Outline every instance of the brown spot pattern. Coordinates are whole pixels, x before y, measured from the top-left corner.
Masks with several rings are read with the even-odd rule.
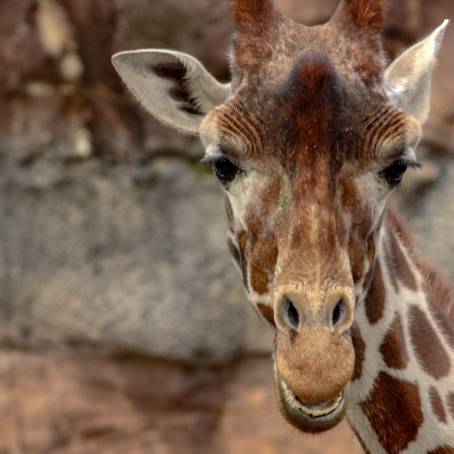
[[[406,349],[403,329],[401,319],[398,313],[395,318],[381,345],[380,350],[384,360],[388,367],[396,369],[406,369],[408,362],[408,354]]]
[[[257,308],[258,306],[258,309],[262,315],[269,323],[273,325],[275,324],[274,319],[274,313],[273,309],[269,306],[262,303],[258,303]]]
[[[454,420],[454,393],[450,393],[448,396],[448,404],[451,415]]]
[[[365,304],[366,314],[368,319],[371,324],[375,324],[382,318],[385,306],[385,289],[383,281],[381,266],[380,262],[378,260],[375,265],[371,282],[369,290],[365,300]]]
[[[378,438],[384,449],[388,452],[393,453],[400,452],[406,449],[409,444],[417,438],[418,431],[423,422],[423,415],[421,409],[421,403],[418,388],[416,385],[396,379],[385,373],[381,372],[376,380],[374,388],[369,397],[369,399],[361,404],[361,408],[369,420],[373,429],[377,434]]]
[[[450,370],[450,359],[437,334],[431,325],[425,313],[417,306],[414,305],[410,309],[410,328],[411,340],[413,345],[419,362],[423,369],[434,378],[439,379],[447,375]]]
[[[356,322],[352,326],[351,331],[351,335],[354,348],[355,352],[355,364],[353,373],[352,377],[352,381],[358,380],[362,374],[362,368],[365,356],[365,343],[361,335],[360,331]]]
[[[417,282],[406,257],[402,250],[401,246],[395,235],[391,233],[390,238],[389,248],[391,263],[391,272],[396,273],[398,280],[408,288],[414,291],[418,290]]]
[[[268,275],[267,270],[262,268],[259,263],[255,262],[251,267],[251,287],[256,293],[260,295],[266,295],[269,291],[269,279]]]
[[[447,423],[447,416],[445,408],[442,399],[437,390],[433,387],[430,388],[429,395],[433,413],[437,417],[439,421],[443,423]]]

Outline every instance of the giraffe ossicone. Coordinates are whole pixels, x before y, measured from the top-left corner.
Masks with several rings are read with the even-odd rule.
[[[329,23],[311,28],[283,16],[270,0],[232,0],[232,12],[236,28],[231,55],[232,82],[221,84],[192,56],[169,50],[144,50],[121,52],[113,57],[114,66],[134,96],[157,120],[184,132],[199,135],[206,149],[204,161],[212,165],[225,191],[229,248],[242,276],[249,299],[268,322],[274,326],[276,338],[273,356],[277,398],[284,417],[303,432],[320,432],[335,426],[345,415],[367,453],[454,453],[454,315],[448,289],[436,272],[419,258],[410,238],[388,201],[409,168],[419,167],[415,151],[421,137],[421,128],[429,113],[431,78],[447,22],[387,66],[382,46],[383,0],[342,0]]]

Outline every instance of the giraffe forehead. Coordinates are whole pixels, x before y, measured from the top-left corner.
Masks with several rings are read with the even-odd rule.
[[[370,87],[360,80],[350,78],[336,56],[332,55],[326,50],[314,52],[306,49],[294,56],[282,71],[279,79],[271,77],[266,71],[244,81],[238,86],[234,86],[234,92],[227,102],[213,111],[204,125],[215,124],[216,137],[234,151],[238,149],[251,158],[260,158],[272,155],[279,157],[286,167],[293,167],[295,158],[308,162],[320,157],[327,157],[338,164],[342,161],[353,163],[367,164],[381,153],[383,148],[404,147],[407,142],[416,142],[420,135],[419,125],[406,114],[389,103],[379,86]],[[304,160],[300,156],[302,152],[306,153]]]
[[[206,142],[215,142],[236,156],[240,162],[245,159],[250,159],[260,166],[274,165],[278,160],[289,172],[300,166],[323,162],[332,169],[346,163],[353,167],[362,168],[388,159],[410,147],[415,147],[421,136],[421,126],[415,119],[380,97],[366,103],[356,96],[349,96],[349,92],[333,93],[333,89],[321,94],[319,89],[299,87],[303,95],[298,97],[294,88],[287,91],[253,90],[243,90],[235,95],[225,104],[219,107],[209,115],[209,121],[204,122],[205,129],[210,129],[210,138]]]

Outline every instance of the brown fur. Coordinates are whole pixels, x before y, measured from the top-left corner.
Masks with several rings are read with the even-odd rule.
[[[365,356],[365,344],[358,327],[355,322],[352,326],[351,332],[352,340],[355,352],[355,365],[353,373],[351,380],[354,381],[360,379],[362,375],[362,368]]]
[[[275,325],[274,318],[274,312],[272,308],[264,304],[260,303],[258,303],[257,307],[261,314],[268,322],[274,326]]]
[[[383,29],[384,23],[384,15],[383,0],[343,0],[349,9],[355,20],[357,27],[362,29],[366,28],[374,32],[379,32]]]
[[[398,314],[397,314],[380,348],[384,360],[388,367],[396,369],[405,369],[408,363],[408,355],[405,343],[402,323]]]
[[[434,378],[439,379],[449,374],[451,366],[449,357],[437,334],[431,325],[425,313],[417,306],[413,305],[410,309],[409,316],[411,318],[410,329],[410,337],[419,362],[424,370]]]
[[[251,287],[258,295],[264,295],[269,293],[271,284],[270,280],[271,272],[274,268],[277,260],[278,252],[274,235],[264,233],[260,238],[255,247],[249,260],[251,277]]]
[[[378,260],[375,265],[369,290],[367,296],[365,300],[366,310],[366,314],[371,324],[375,324],[382,318],[384,310],[385,304],[385,289],[383,281],[381,265]]]
[[[387,452],[392,453],[397,453],[405,450],[409,443],[416,439],[418,431],[423,421],[423,415],[421,409],[421,404],[418,387],[416,385],[399,380],[381,371],[376,381],[374,388],[368,400],[360,405],[368,418],[382,445]]]

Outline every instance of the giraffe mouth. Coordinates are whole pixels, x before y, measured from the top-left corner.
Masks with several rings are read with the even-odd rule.
[[[318,418],[323,417],[330,415],[336,411],[342,403],[345,394],[341,393],[334,401],[327,402],[323,402],[318,404],[313,404],[303,401],[296,396],[295,398],[300,405],[300,411],[301,411],[314,418]]]
[[[297,397],[285,383],[276,375],[276,383],[278,391],[278,395],[284,417],[293,425],[299,429],[306,432],[322,432],[332,428],[338,424],[344,417],[346,408],[346,401],[344,392],[342,392],[334,399],[330,401],[317,403],[317,404],[306,402]]]

